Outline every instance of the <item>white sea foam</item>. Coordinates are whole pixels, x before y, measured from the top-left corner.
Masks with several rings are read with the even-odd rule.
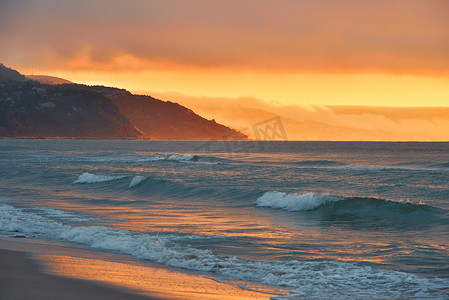
[[[193,159],[194,157],[193,155],[189,154],[163,154],[165,155],[155,156],[154,156],[149,159],[158,160],[178,161],[189,161]]]
[[[289,194],[277,191],[270,191],[267,192],[256,200],[256,206],[262,207],[266,207],[282,209],[290,211],[301,211],[312,210],[324,204],[329,202],[343,200],[343,197],[334,196],[325,194],[318,195],[310,192],[301,194],[297,193]]]
[[[143,155],[123,155],[119,156],[115,155],[109,156],[70,156],[66,157],[62,156],[40,155],[32,155],[27,158],[28,160],[42,162],[105,162],[122,162],[135,163],[153,161],[177,161],[184,162],[191,161],[195,160],[196,156],[189,154],[157,154],[149,156]]]
[[[143,176],[135,176],[131,181],[129,185],[129,188],[132,188],[138,185],[147,179],[147,177]]]
[[[84,173],[78,177],[79,178],[72,183],[99,183],[117,180],[125,178],[127,176],[109,176],[99,175],[88,173]]]
[[[217,255],[208,250],[197,249],[187,245],[179,243],[168,235],[161,234],[157,235],[138,233],[101,226],[77,226],[66,224],[48,217],[45,211],[36,212],[31,209],[19,208],[0,202],[0,230],[21,233],[28,237],[35,237],[79,243],[96,249],[123,253],[132,255],[137,258],[149,260],[174,267],[212,273],[223,278],[251,281],[272,285],[289,287],[293,289],[292,294],[285,297],[305,299],[345,299],[350,298],[354,299],[365,298],[374,299],[397,298],[443,298],[443,294],[439,294],[438,290],[448,286],[449,279],[426,278],[396,271],[377,269],[352,263],[329,261],[312,262],[288,261],[256,261],[232,257],[225,257]]]
[[[162,160],[171,161],[188,161],[192,160],[195,156],[190,154],[161,154],[163,155],[141,156],[130,156],[108,157],[97,157],[85,158],[85,160],[95,162],[111,162],[115,161],[122,162],[137,162],[160,161],[164,161]]]
[[[69,211],[61,210],[45,207],[34,207],[33,210],[44,213],[47,218],[64,221],[68,221],[74,223],[80,223],[97,221],[101,220],[92,216],[83,215],[73,212]]]

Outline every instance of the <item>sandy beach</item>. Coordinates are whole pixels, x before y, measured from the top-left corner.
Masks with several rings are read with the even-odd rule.
[[[188,272],[180,272],[171,268],[166,268],[156,264],[138,261],[126,256],[114,255],[88,250],[75,246],[66,248],[66,244],[41,240],[33,240],[21,238],[0,238],[0,294],[3,299],[92,299],[218,299],[268,299],[276,295],[273,289],[262,293],[239,288],[237,282],[221,283],[199,274]],[[258,291],[262,289],[261,285],[257,287]]]
[[[0,249],[0,293],[3,299],[68,299],[113,299],[117,300],[126,299],[158,299],[139,295],[135,295],[110,287],[101,286],[87,281],[65,278],[51,275],[40,272],[38,266],[33,260],[28,257],[27,253]]]

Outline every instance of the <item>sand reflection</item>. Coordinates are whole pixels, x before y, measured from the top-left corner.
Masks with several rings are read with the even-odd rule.
[[[256,289],[264,291],[263,293],[253,291],[240,288],[237,286],[238,282],[229,282],[229,284],[224,284],[201,275],[179,272],[165,268],[159,267],[154,264],[141,262],[133,260],[132,262],[120,262],[110,261],[93,258],[83,258],[70,256],[60,255],[37,254],[36,258],[44,262],[47,271],[57,275],[93,281],[97,282],[126,288],[136,293],[166,299],[268,299],[274,296],[277,291],[268,287],[258,286],[246,286],[250,289]]]

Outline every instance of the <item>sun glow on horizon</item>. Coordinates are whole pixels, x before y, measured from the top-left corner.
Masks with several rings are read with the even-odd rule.
[[[59,77],[78,83],[90,85],[102,85],[123,88],[138,94],[167,93],[177,93],[194,97],[223,98],[231,98],[252,97],[268,102],[283,105],[339,105],[413,107],[426,106],[449,106],[449,78],[442,76],[414,75],[404,75],[381,73],[297,73],[287,72],[283,73],[242,71],[187,69],[177,70],[152,70],[129,72],[80,71],[60,70],[34,70],[43,74]],[[26,69],[21,71],[27,73],[32,73]]]

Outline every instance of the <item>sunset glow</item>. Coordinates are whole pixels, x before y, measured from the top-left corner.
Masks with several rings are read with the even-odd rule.
[[[61,77],[79,83],[121,87],[136,93],[162,96],[164,100],[179,101],[183,98],[214,99],[231,103],[236,99],[251,98],[258,99],[265,110],[271,105],[284,106],[326,106],[333,105],[399,107],[449,107],[449,2],[442,0],[418,1],[334,1],[330,0],[310,1],[180,1],[104,1],[66,1],[58,3],[48,0],[38,2],[23,0],[1,2],[0,7],[2,45],[0,55],[2,62],[26,74],[43,74]],[[174,94],[182,95],[179,100],[163,96]],[[236,124],[220,120],[231,127]]]
[[[180,70],[126,72],[90,72],[82,71],[78,72],[57,70],[51,71],[42,70],[41,72],[50,72],[56,76],[69,79],[75,82],[96,85],[118,86],[140,94],[149,94],[169,92],[175,92],[195,97],[217,97],[228,98],[253,97],[271,103],[286,105],[363,105],[386,106],[449,106],[449,77],[438,77],[410,75],[405,74],[399,75],[384,73],[339,74],[335,73],[278,73],[218,70]]]

